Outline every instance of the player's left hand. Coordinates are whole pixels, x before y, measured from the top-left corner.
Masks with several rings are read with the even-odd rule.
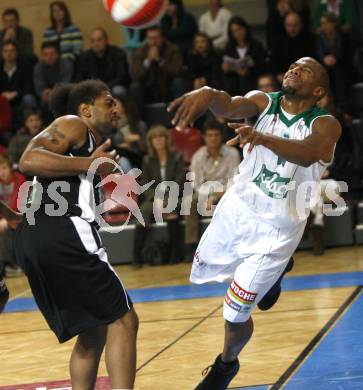
[[[248,154],[252,151],[253,147],[262,143],[262,134],[254,129],[252,126],[244,124],[238,123],[228,123],[228,126],[235,130],[237,136],[228,141],[226,145],[233,146],[238,144],[242,148],[249,143]]]

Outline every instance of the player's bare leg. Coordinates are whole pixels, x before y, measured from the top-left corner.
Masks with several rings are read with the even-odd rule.
[[[100,358],[105,344],[107,328],[102,326],[90,330],[79,335],[73,349],[70,361],[70,371],[72,387],[73,390],[89,390],[94,389],[96,381]]]
[[[253,321],[251,316],[246,322],[242,323],[233,323],[225,320],[225,330],[224,347],[222,355],[222,361],[225,363],[229,363],[235,361],[241,351],[250,339],[253,333]]]
[[[133,389],[135,379],[136,367],[136,343],[138,327],[138,318],[133,308],[121,318],[108,326],[106,345],[106,352],[105,356],[106,360],[106,365],[109,376],[111,389]]]
[[[253,332],[253,322],[251,316],[246,322],[240,323],[233,323],[225,320],[225,336],[223,354],[218,355],[209,372],[206,369],[202,374],[206,376],[201,383],[197,386],[195,390],[225,390],[237,373],[239,369],[238,355],[247,343],[251,337]]]

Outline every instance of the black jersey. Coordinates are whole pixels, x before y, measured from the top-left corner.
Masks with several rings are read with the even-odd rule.
[[[90,175],[92,179],[85,173],[74,176],[70,176],[62,178],[51,178],[53,179],[34,177],[32,193],[29,202],[38,202],[49,211],[51,209],[46,205],[51,205],[52,215],[62,215],[77,216],[82,218],[89,222],[98,221],[96,207],[102,200],[102,189],[97,187],[101,179],[99,175]],[[87,157],[91,155],[97,147],[94,136],[88,128],[88,135],[85,144],[79,149],[71,148],[65,155],[72,157]],[[41,187],[36,185],[41,183]]]

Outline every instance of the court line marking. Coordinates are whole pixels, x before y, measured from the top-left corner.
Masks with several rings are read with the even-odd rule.
[[[285,313],[301,312],[310,311],[331,310],[337,310],[337,309],[336,305],[335,307],[315,307],[299,309],[278,310],[270,311],[261,311],[261,310],[253,312],[253,316],[260,315],[276,314]],[[143,322],[141,319],[140,323],[152,323],[163,322],[172,321],[189,320],[193,320],[202,319],[202,315],[197,317],[184,317],[168,319],[145,320]],[[212,315],[208,317],[211,318],[218,318],[221,316],[219,315]]]
[[[284,310],[266,311],[257,311],[253,313],[254,318],[257,315],[276,314],[285,313],[302,312],[307,311],[336,310],[336,307],[321,307],[317,308],[315,307],[311,307],[313,308],[297,309]],[[198,320],[204,318],[203,316],[193,317],[187,317],[164,319],[148,320],[140,321],[140,324],[149,324],[161,322],[180,321]],[[31,329],[18,331],[4,332],[0,332],[0,335],[21,334],[36,332],[51,331],[49,328],[42,328],[38,329]],[[208,319],[217,319],[221,317],[220,315],[209,315]],[[15,314],[20,312],[14,313],[6,313],[3,315]],[[26,312],[29,313],[34,313],[32,312]]]
[[[29,288],[20,293],[11,297],[9,300],[9,302],[10,302],[17,298],[22,297],[22,296],[27,294],[31,292],[31,289]]]
[[[274,314],[300,312],[312,311],[333,310],[337,310],[337,307],[321,307],[317,308],[315,307],[311,307],[313,308],[297,309],[284,310],[266,311],[257,311],[253,313],[253,317],[261,315]],[[202,316],[186,317],[165,319],[147,320],[143,320],[145,321],[139,320],[140,324],[149,324],[163,322],[168,322],[198,320],[205,318]],[[47,331],[51,332],[50,328],[42,328],[38,329],[31,329],[18,331],[4,332],[0,332],[0,335],[4,335],[17,334],[37,332]],[[209,315],[207,319],[216,319],[221,318],[221,315]],[[19,312],[14,313],[6,313],[3,315],[9,315],[19,313]],[[25,312],[28,313],[34,313],[32,312]]]
[[[280,377],[276,382],[269,390],[277,390],[281,388],[285,384],[304,361],[318,345],[334,326],[343,315],[351,306],[361,293],[363,289],[363,286],[358,286],[338,309],[323,327],[309,343],[304,349],[297,357],[294,361]]]
[[[138,372],[152,361],[159,356],[164,352],[174,345],[185,336],[195,329],[196,328],[205,321],[217,311],[221,309],[223,306],[223,304],[220,304],[214,309],[195,324],[190,328],[184,332],[173,341],[171,342],[163,348],[153,356],[146,361],[137,368],[136,372]]]

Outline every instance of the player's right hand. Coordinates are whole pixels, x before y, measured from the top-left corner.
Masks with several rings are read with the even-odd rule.
[[[167,108],[167,111],[170,112],[177,109],[174,118],[172,119],[172,123],[178,130],[182,130],[189,126],[193,126],[196,119],[202,115],[208,110],[210,101],[211,92],[211,88],[207,87],[204,87],[185,94],[171,102]]]
[[[115,149],[109,150],[111,146],[111,141],[112,140],[108,139],[102,144],[92,153],[91,158],[94,163],[96,160],[100,163],[97,168],[96,173],[99,175],[106,175],[114,171],[116,165],[120,158]]]

